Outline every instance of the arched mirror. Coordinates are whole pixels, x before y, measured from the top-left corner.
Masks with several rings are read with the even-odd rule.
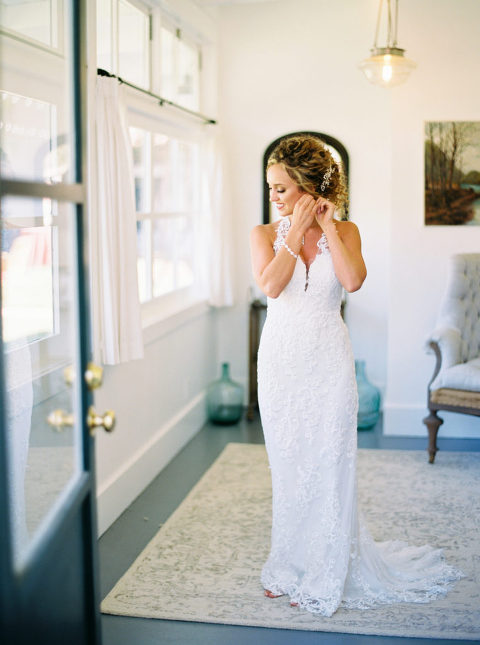
[[[347,193],[349,188],[349,159],[347,151],[341,142],[329,135],[324,133],[307,131],[299,131],[286,134],[276,139],[266,148],[263,159],[263,175],[264,179],[263,200],[263,223],[267,224],[279,218],[278,214],[269,201],[269,190],[266,181],[266,168],[268,159],[272,151],[281,140],[289,136],[306,134],[314,136],[320,139],[326,144],[332,155],[335,161],[339,164],[343,171],[346,179]],[[344,218],[348,220],[348,205],[347,203],[346,212]]]

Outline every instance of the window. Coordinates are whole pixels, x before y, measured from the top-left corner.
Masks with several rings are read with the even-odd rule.
[[[138,275],[140,300],[144,302],[193,285],[195,272],[195,255],[192,232],[195,227],[195,214],[198,210],[198,193],[199,145],[195,142],[182,140],[165,134],[132,127],[130,131],[133,148],[136,210],[137,220]]]
[[[198,224],[199,210],[201,135],[202,125],[198,123],[186,125],[184,114],[163,110],[149,97],[133,89],[126,93],[133,159],[137,221],[137,268],[140,301],[146,304],[173,294],[186,293],[187,289],[195,286],[198,256],[193,233]],[[200,73],[201,45],[178,28],[173,19],[156,6],[143,4],[138,0],[97,0],[97,60],[98,66],[185,108],[196,111],[200,109]]]
[[[161,96],[192,110],[199,110],[199,105],[200,50],[194,43],[184,39],[180,31],[167,26],[162,26],[161,31]]]

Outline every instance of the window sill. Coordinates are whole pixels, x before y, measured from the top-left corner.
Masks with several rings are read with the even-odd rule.
[[[185,297],[180,299],[178,298],[166,299],[160,303],[148,303],[142,307],[142,317],[143,337],[144,345],[146,346],[187,324],[196,318],[209,312],[211,308],[205,299],[191,298]]]

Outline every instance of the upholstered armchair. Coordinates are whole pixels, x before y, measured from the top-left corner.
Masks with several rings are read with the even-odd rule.
[[[480,253],[478,254],[459,254],[451,257],[447,285],[437,322],[436,328],[427,342],[429,352],[436,355],[436,364],[432,378],[428,386],[428,406],[430,414],[424,419],[429,435],[429,462],[433,464],[437,450],[436,441],[439,427],[444,421],[436,414],[440,410],[450,411],[471,415],[480,416]]]

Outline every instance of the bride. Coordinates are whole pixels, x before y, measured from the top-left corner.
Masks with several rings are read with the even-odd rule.
[[[325,145],[315,136],[301,135],[284,138],[271,154],[266,167],[271,201],[275,204],[281,221],[254,227],[251,236],[252,266],[257,284],[268,297],[268,310],[258,353],[258,396],[266,447],[271,469],[273,499],[271,549],[261,577],[266,596],[273,598],[288,594],[291,604],[328,617],[341,607],[364,609],[395,602],[426,602],[445,592],[462,574],[444,562],[441,551],[426,545],[417,548],[398,541],[374,543],[357,508],[356,459],[357,392],[353,357],[347,330],[340,314],[342,287],[351,293],[361,288],[366,276],[359,232],[354,222],[336,220],[333,214],[347,203],[343,175]]]

